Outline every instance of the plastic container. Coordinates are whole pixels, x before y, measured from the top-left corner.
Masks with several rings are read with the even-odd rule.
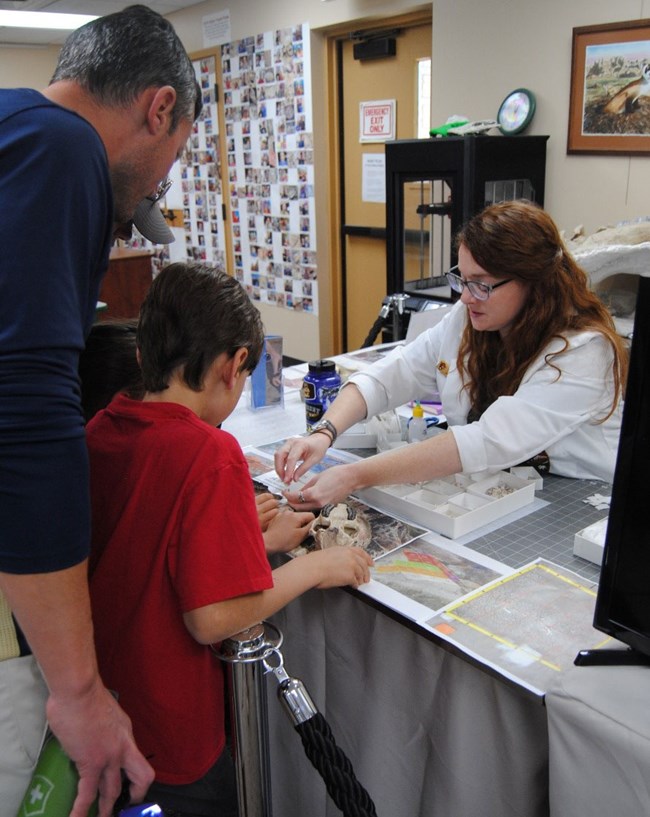
[[[505,516],[533,502],[535,486],[532,481],[519,479],[506,472],[500,471],[480,481],[469,480],[465,490],[458,485],[451,495],[442,487],[442,483],[451,484],[448,480],[434,480],[418,486],[408,486],[410,493],[404,493],[404,487],[386,486],[362,489],[354,494],[369,505],[381,508],[386,512],[453,539],[463,536],[482,527],[493,523]],[[464,482],[466,475],[454,475],[455,479]]]
[[[306,420],[306,426],[308,431],[319,422],[339,392],[341,385],[341,378],[337,372],[334,361],[324,359],[310,362],[307,366],[309,370],[303,381],[302,394],[305,402]]]
[[[408,419],[407,428],[407,438],[409,443],[418,442],[427,438],[427,423],[422,406],[419,402],[416,402],[412,411],[412,417]]]

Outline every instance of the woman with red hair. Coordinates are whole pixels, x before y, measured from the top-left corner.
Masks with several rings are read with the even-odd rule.
[[[566,249],[552,218],[536,204],[519,200],[492,205],[472,218],[457,234],[458,265],[446,274],[451,287],[461,297],[442,321],[409,344],[399,347],[364,371],[351,377],[310,437],[290,439],[276,454],[276,470],[287,485],[320,460],[335,437],[353,424],[413,400],[438,392],[449,429],[421,442],[323,472],[298,492],[287,492],[287,499],[298,507],[321,506],[368,486],[425,481],[458,472],[471,473],[508,468],[544,456],[552,473],[570,477],[611,481],[614,474],[628,356],[607,309],[589,287],[587,276]]]

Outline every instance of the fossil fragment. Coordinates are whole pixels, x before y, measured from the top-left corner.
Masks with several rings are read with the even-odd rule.
[[[323,507],[320,514],[312,523],[311,530],[317,549],[325,549],[336,545],[365,547],[371,542],[371,534],[370,523],[365,515],[346,503],[339,503],[335,505],[329,504]]]
[[[485,491],[486,495],[490,496],[494,498],[502,498],[509,494],[514,493],[515,489],[513,487],[503,484],[493,486]]]

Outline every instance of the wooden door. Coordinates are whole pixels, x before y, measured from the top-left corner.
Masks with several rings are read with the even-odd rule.
[[[386,290],[385,203],[377,203],[368,183],[372,178],[373,154],[384,154],[384,144],[380,142],[360,142],[360,102],[395,100],[395,139],[417,138],[418,61],[431,58],[432,29],[430,20],[420,21],[386,32],[396,40],[396,56],[363,60],[354,59],[354,39],[340,40],[340,60],[341,130],[340,137],[341,167],[341,222],[343,235],[341,249],[341,288],[343,303],[343,344],[345,351],[360,347],[378,316]],[[364,163],[366,167],[366,186],[364,191]]]

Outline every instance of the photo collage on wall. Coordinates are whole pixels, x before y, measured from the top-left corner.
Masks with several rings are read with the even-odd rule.
[[[219,269],[227,270],[226,251],[223,222],[223,194],[219,168],[219,132],[216,95],[216,57],[210,56],[193,61],[197,79],[202,93],[203,108],[200,116],[194,124],[192,133],[179,163],[180,169],[184,226],[187,258],[211,264]]]
[[[171,260],[169,246],[163,245],[153,244],[142,236],[135,228],[131,239],[124,243],[125,248],[136,250],[146,250],[152,253],[151,261],[152,269],[152,277],[155,277]]]
[[[152,252],[152,271],[154,276],[168,263],[186,258],[208,263],[220,269],[227,270],[225,237],[223,217],[223,194],[220,176],[219,151],[219,134],[216,89],[216,57],[212,56],[192,61],[197,80],[201,89],[203,105],[201,115],[194,124],[192,132],[181,158],[170,170],[169,177],[174,182],[168,194],[158,203],[163,212],[168,208],[183,208],[183,234],[176,230],[176,241],[171,245],[154,245],[143,237],[135,230],[127,246],[132,249],[145,249]]]
[[[318,313],[311,84],[308,25],[304,24],[249,37],[223,45],[221,50],[226,138],[227,193],[231,205],[235,275],[253,300],[299,311]]]

